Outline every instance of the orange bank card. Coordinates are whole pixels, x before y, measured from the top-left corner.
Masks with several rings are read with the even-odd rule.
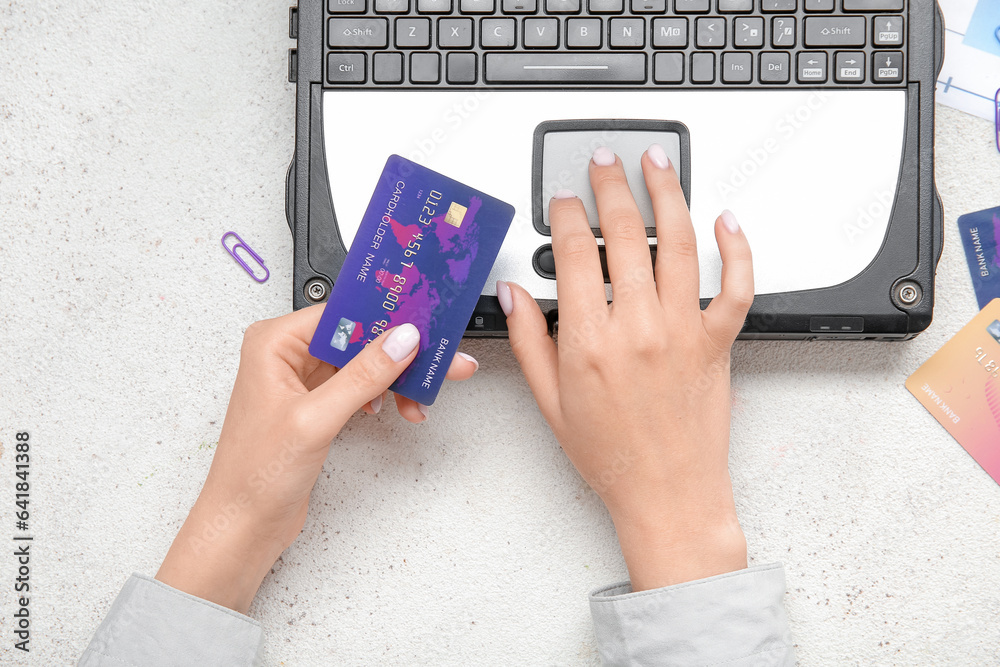
[[[989,474],[1000,484],[1000,297],[993,300],[946,344],[908,378],[905,386]]]

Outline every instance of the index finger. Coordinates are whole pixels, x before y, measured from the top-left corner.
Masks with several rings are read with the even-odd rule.
[[[608,308],[604,282],[596,239],[591,229],[582,201],[568,190],[559,190],[549,202],[549,217],[551,225],[552,246],[556,270],[556,284],[560,320],[570,324],[582,322],[587,316]]]
[[[307,343],[311,341],[326,306],[326,302],[298,310],[275,319],[275,321],[281,321],[284,331]]]

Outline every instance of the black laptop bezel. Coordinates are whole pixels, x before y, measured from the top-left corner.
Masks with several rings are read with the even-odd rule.
[[[943,59],[943,17],[935,0],[909,0],[907,18],[910,47],[907,52],[906,125],[899,181],[887,231],[879,254],[861,273],[844,283],[826,288],[756,296],[739,338],[748,339],[772,339],[905,340],[926,329],[931,322],[934,298],[934,274],[943,246],[943,210],[933,182],[934,87]],[[327,175],[322,109],[324,91],[323,74],[324,0],[302,0],[290,12],[290,36],[297,39],[297,47],[289,51],[289,79],[296,83],[296,129],[295,152],[287,174],[286,212],[294,244],[293,305],[297,309],[326,300],[347,251],[338,231]],[[507,330],[497,297],[481,296],[466,336],[506,337]],[[553,326],[559,317],[555,300],[538,301]],[[701,306],[705,308],[711,299],[701,299]]]

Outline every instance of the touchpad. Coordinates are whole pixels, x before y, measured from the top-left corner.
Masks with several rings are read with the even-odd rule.
[[[690,141],[687,127],[677,121],[608,119],[604,120],[571,120],[543,122],[536,127],[533,145],[533,223],[540,233],[549,235],[548,201],[560,189],[569,189],[582,200],[595,235],[600,236],[596,203],[589,179],[589,164],[594,150],[601,146],[609,147],[622,160],[629,185],[646,226],[647,236],[655,236],[654,218],[640,163],[641,156],[652,143],[660,143],[678,173],[686,201],[690,207],[690,179],[689,175]]]

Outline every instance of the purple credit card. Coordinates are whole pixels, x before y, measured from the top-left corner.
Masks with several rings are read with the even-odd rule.
[[[1000,207],[963,215],[958,218],[958,225],[965,250],[975,291],[980,308],[985,308],[987,303],[1000,296]]]
[[[421,335],[418,356],[391,387],[398,394],[426,405],[433,404],[514,216],[513,206],[394,154],[387,161],[308,349],[313,356],[340,368],[385,330],[406,323],[415,324]]]

